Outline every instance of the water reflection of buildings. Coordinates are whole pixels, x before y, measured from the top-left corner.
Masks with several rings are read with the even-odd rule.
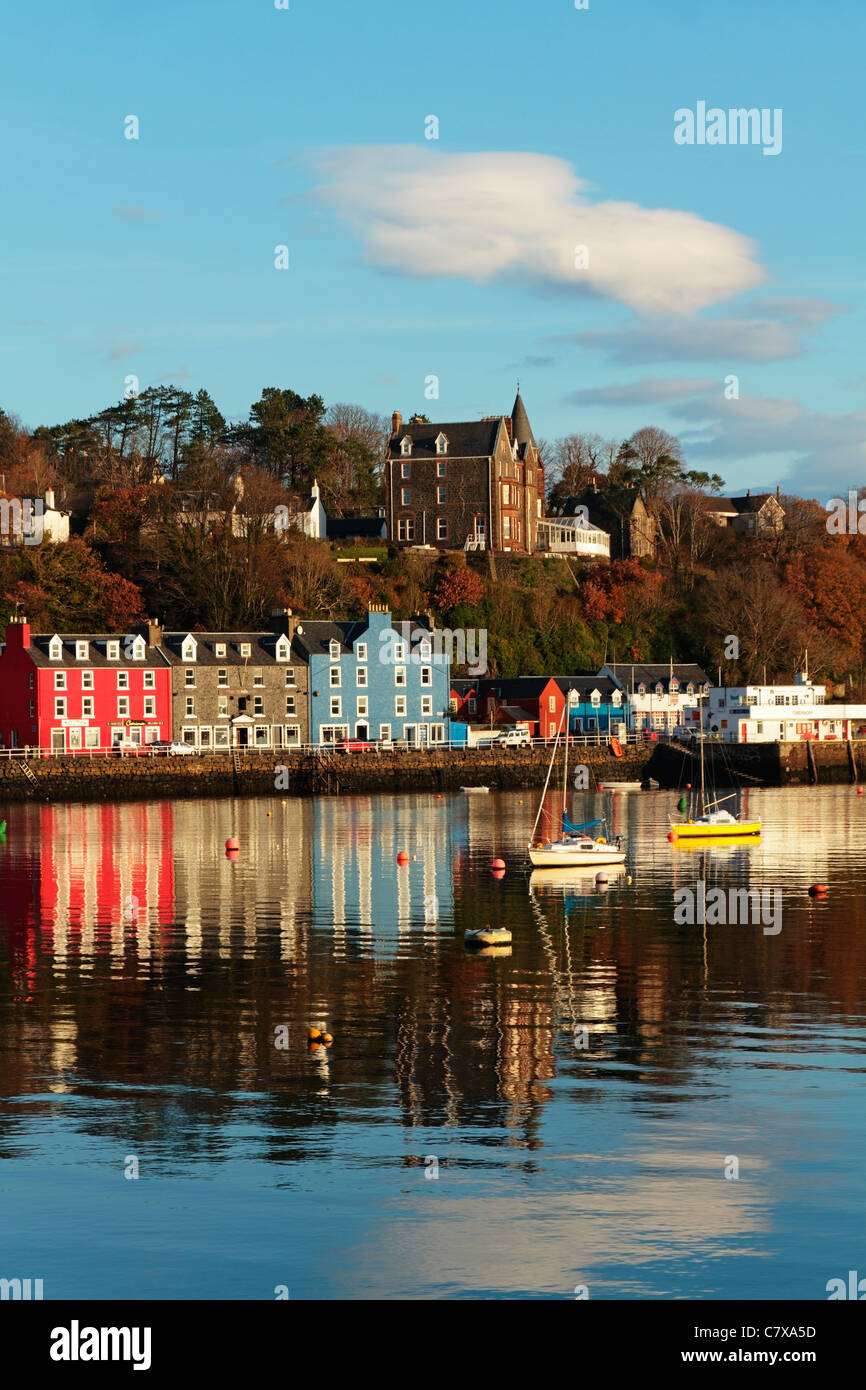
[[[442,925],[450,926],[453,910],[451,828],[447,802],[424,798],[423,811],[414,797],[345,797],[338,800],[320,799],[313,803],[312,846],[315,922],[332,924],[336,939],[343,943],[347,929],[375,935],[380,944],[417,926],[434,935]],[[408,854],[408,862],[401,866],[396,863],[399,852]]]
[[[575,1103],[592,1102],[610,1075],[680,1089],[695,1059],[686,1034],[707,1022],[724,1033],[742,997],[751,1000],[764,1025],[786,1029],[805,994],[857,1006],[866,976],[866,930],[853,867],[865,833],[862,800],[834,788],[826,794],[766,793],[760,805],[769,828],[761,847],[733,849],[705,861],[681,854],[664,839],[671,794],[622,794],[614,811],[634,850],[634,885],[613,878],[606,892],[562,881],[530,890],[516,869],[537,806],[537,794],[249,800],[16,808],[0,856],[0,967],[11,966],[14,989],[32,1012],[13,1013],[20,1058],[37,1057],[42,1070],[122,1073],[230,1090],[253,1084],[280,1090],[283,1122],[293,1126],[292,1101],[318,1075],[318,1097],[355,1086],[374,1106],[389,1087],[405,1126],[500,1124],[513,1144],[535,1147],[555,1073],[580,1076]],[[673,925],[673,891],[701,874],[729,876],[743,886],[781,883],[791,913],[778,940],[755,930],[687,931]],[[462,946],[463,931],[489,920],[514,928],[513,955],[496,960],[470,956]],[[830,905],[815,906],[801,890],[815,863],[834,863],[840,836],[854,847],[837,873]],[[335,1022],[337,1043],[315,1063],[305,1049],[308,1024]],[[291,1053],[275,1051],[272,1027],[286,1022],[294,1031]],[[504,852],[512,868],[501,883],[490,879],[492,851]],[[583,1024],[591,1030],[591,1057],[577,1056],[572,1031]],[[236,862],[227,861],[222,845],[235,832],[243,846]],[[826,933],[827,916],[844,900],[846,917]],[[689,1027],[671,1031],[672,1015]]]

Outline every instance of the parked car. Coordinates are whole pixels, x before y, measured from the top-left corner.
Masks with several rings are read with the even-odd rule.
[[[170,755],[183,754],[192,754],[197,751],[193,745],[184,743],[165,740],[161,740],[146,746],[153,751]]]
[[[335,746],[336,750],[344,753],[359,752],[372,752],[376,750],[376,745],[370,741],[354,738],[356,739],[343,739],[338,741]]]
[[[520,747],[525,746],[531,746],[531,735],[527,729],[514,728],[497,734],[492,741],[492,746]]]

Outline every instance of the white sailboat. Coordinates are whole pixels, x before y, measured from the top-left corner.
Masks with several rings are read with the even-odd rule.
[[[560,839],[538,842],[536,835],[559,744],[562,728],[569,706],[567,699],[553,749],[546,779],[527,852],[534,868],[559,868],[592,867],[624,863],[627,854],[618,835],[612,844],[603,837],[595,838],[585,832],[605,822],[598,820],[580,825],[573,825],[567,814],[568,770],[568,733],[565,737],[562,810],[563,832]]]

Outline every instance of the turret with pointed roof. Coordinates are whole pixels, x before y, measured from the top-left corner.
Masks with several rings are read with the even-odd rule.
[[[514,438],[518,444],[532,444],[534,448],[536,444],[522,397],[518,388],[511,414]]]

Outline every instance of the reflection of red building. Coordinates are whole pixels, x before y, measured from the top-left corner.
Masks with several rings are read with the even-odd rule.
[[[32,635],[27,620],[12,620],[7,625],[5,648],[0,656],[0,742],[7,747],[37,747],[55,753],[108,750],[119,745],[133,748],[171,737],[171,674],[163,654],[143,634],[117,635]]]
[[[102,926],[171,925],[175,919],[174,812],[170,802],[126,804],[40,806],[20,821],[15,838],[0,847],[0,877],[3,887],[3,922],[13,930],[35,926],[53,935],[55,946]]]

